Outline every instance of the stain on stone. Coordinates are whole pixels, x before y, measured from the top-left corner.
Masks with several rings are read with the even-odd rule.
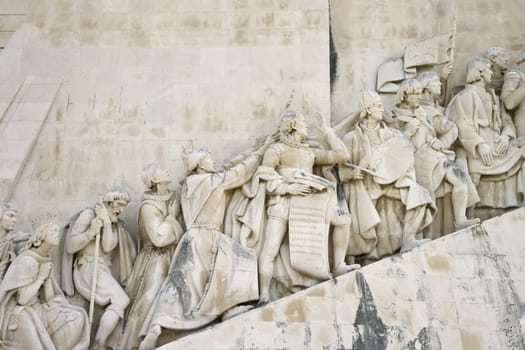
[[[56,118],[54,119],[58,122],[62,120],[63,118],[63,113],[61,109],[57,109],[56,114]]]
[[[333,37],[332,29],[331,6],[331,1],[329,1],[329,43],[330,55],[329,59],[330,75],[330,83],[331,91],[333,90],[333,86],[337,78],[337,72],[338,54],[335,45]]]
[[[261,316],[261,320],[264,321],[268,322],[273,321],[274,317],[274,309],[270,307],[266,307],[262,309],[260,314]]]
[[[387,327],[380,317],[371,292],[369,287],[362,273],[358,272],[356,274],[356,282],[361,294],[361,298],[354,323],[354,330],[353,349],[374,350],[386,349],[388,341],[387,336]]]
[[[441,350],[441,343],[436,333],[429,328],[425,327],[419,331],[417,338],[414,339],[408,342],[407,347],[408,350]]]
[[[172,293],[174,294],[170,296],[174,298],[178,295],[182,302],[184,311],[187,312],[191,306],[191,293],[188,291],[186,274],[192,272],[193,268],[193,260],[194,262],[193,252],[191,248],[193,239],[193,236],[186,234],[183,238],[178,249],[178,252],[175,258],[174,267],[167,289],[172,289],[172,292],[168,291],[164,294],[169,297]]]
[[[150,132],[154,135],[159,138],[164,138],[166,133],[164,129],[159,127],[160,128],[154,128],[150,129]]]
[[[308,323],[306,323],[305,328],[304,348],[305,349],[311,349],[311,335],[312,337],[311,331],[310,324]]]
[[[452,170],[453,172],[456,176],[464,181],[466,181],[466,175],[464,171],[460,168],[454,160],[448,159],[443,162],[443,166],[444,168],[448,168],[452,167]]]
[[[307,292],[307,296],[316,297],[323,297],[326,295],[325,290],[325,289],[320,286],[313,288]]]
[[[465,330],[460,330],[460,335],[462,348],[465,349],[480,349],[482,348],[481,343],[481,339],[479,335],[468,332]]]
[[[303,303],[302,299],[295,299],[297,300],[290,301],[290,302],[287,306],[285,313],[287,317],[288,322],[305,322],[306,318],[304,313],[304,309],[305,307]]]
[[[434,255],[432,256],[428,256],[427,258],[427,262],[430,268],[434,270],[436,270],[445,271],[450,270],[450,265],[446,256]]]

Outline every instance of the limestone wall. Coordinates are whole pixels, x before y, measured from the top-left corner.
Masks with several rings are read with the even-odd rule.
[[[351,349],[492,350],[522,349],[525,345],[524,331],[525,275],[525,245],[521,228],[525,223],[525,209],[520,209],[485,222],[481,225],[443,237],[407,253],[389,258],[282,299],[265,307],[250,311],[200,332],[163,346],[161,350],[180,349],[325,349]]]
[[[318,110],[329,116],[330,106],[329,88],[328,3],[323,0],[286,1],[268,0],[175,1],[169,0],[137,0],[71,1],[45,0],[33,2],[23,27],[17,31],[0,57],[0,77],[8,83],[0,102],[10,107],[1,124],[27,119],[29,115],[37,114],[39,121],[46,120],[40,134],[23,135],[24,129],[14,135],[4,131],[0,148],[13,151],[0,154],[3,169],[0,180],[2,197],[16,203],[22,215],[19,222],[26,223],[29,216],[47,209],[57,209],[63,220],[94,201],[112,184],[122,184],[132,191],[134,202],[123,215],[133,229],[136,219],[136,210],[143,188],[140,178],[142,166],[154,161],[168,167],[178,181],[185,173],[181,149],[191,141],[197,146],[209,148],[221,163],[245,150],[256,138],[274,131],[280,114],[287,105],[302,109],[308,114]],[[42,84],[61,84],[57,95],[44,88],[36,95],[26,96],[20,85],[27,77]],[[42,112],[37,103],[46,104],[51,109]]]

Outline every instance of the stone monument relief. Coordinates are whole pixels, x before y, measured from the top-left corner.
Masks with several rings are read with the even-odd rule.
[[[261,349],[525,349],[523,246],[520,228],[524,224],[525,89],[525,38],[518,4],[505,0],[506,7],[483,0],[433,0],[424,5],[412,0],[397,4],[385,2],[306,0],[137,1],[25,0],[23,5],[12,0],[0,5],[0,17],[10,29],[0,58],[0,348],[5,349]],[[498,16],[508,16],[509,29],[485,24],[500,20]]]

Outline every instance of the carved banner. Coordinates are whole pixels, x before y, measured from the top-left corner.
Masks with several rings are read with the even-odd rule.
[[[292,267],[297,271],[318,279],[326,279],[330,278],[330,269],[328,255],[328,245],[329,225],[326,215],[330,197],[330,191],[326,191],[319,193],[311,194],[307,196],[293,196],[290,204],[289,227],[289,236],[290,256]]]
[[[453,60],[453,51],[455,36],[455,32],[448,32],[411,44],[405,47],[403,57],[391,58],[386,61],[378,67],[377,78],[377,91],[385,93],[393,93],[397,92],[398,86],[401,81],[410,78],[416,78],[419,66],[432,66],[446,63]]]

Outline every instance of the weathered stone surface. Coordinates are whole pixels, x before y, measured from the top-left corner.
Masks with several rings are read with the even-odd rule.
[[[175,178],[180,180],[185,174],[182,166],[182,147],[192,141],[196,146],[212,149],[221,163],[238,154],[252,143],[255,138],[273,132],[277,120],[287,105],[304,110],[307,116],[318,110],[329,116],[330,104],[328,30],[328,3],[324,1],[205,1],[102,1],[96,4],[82,1],[24,1],[3,2],[0,6],[8,14],[23,11],[25,24],[14,34],[0,58],[0,77],[7,82],[33,75],[63,80],[63,84],[51,108],[49,118],[21,176],[12,200],[19,204],[22,223],[50,200],[59,204],[58,212],[62,218],[88,205],[112,183],[120,183],[128,187],[136,200],[141,196],[140,170],[145,163],[156,162],[170,169]],[[27,93],[27,105],[47,102],[46,90],[34,90]],[[51,180],[60,189],[50,196],[34,196],[35,188],[40,195]],[[42,179],[34,175],[51,168],[55,170],[50,178]],[[139,200],[132,202],[128,221],[133,222]],[[9,145],[17,148],[18,155],[25,154],[19,145]],[[9,102],[8,91],[0,99]]]
[[[165,345],[160,349],[265,349],[269,348],[304,349],[519,349],[524,347],[523,328],[523,268],[525,247],[521,236],[521,228],[525,223],[525,209],[520,209],[487,221],[480,225],[441,238],[404,254],[391,257],[277,301],[267,306],[253,310],[197,333]]]

